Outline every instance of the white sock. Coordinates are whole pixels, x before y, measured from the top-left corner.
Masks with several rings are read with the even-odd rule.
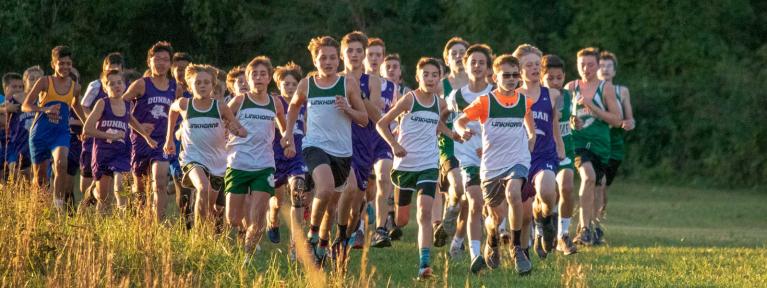
[[[543,234],[543,225],[533,225],[534,227],[535,235],[538,236],[542,236]]]
[[[55,208],[58,209],[63,209],[64,207],[64,199],[56,198],[54,198],[53,203]]]
[[[558,230],[558,236],[561,237],[569,233],[570,218],[566,218],[560,217],[559,221]]]
[[[469,245],[470,247],[470,251],[471,259],[473,259],[481,254],[481,241],[479,240],[471,240]]]
[[[460,237],[454,237],[452,243],[451,242],[451,247],[459,247],[463,244],[464,238]]]
[[[504,231],[508,230],[507,229],[508,224],[507,217],[503,217],[503,218],[499,226],[499,230]]]
[[[360,222],[358,230],[359,231],[364,235],[365,229],[364,220],[360,219]]]
[[[558,206],[560,206],[555,204],[553,209],[552,210],[552,214],[558,214]]]

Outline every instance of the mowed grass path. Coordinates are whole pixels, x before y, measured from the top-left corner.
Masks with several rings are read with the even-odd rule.
[[[241,249],[232,247],[226,239],[210,236],[209,231],[186,232],[178,225],[155,225],[143,218],[115,216],[102,219],[89,214],[75,217],[60,217],[51,212],[46,201],[18,200],[18,195],[30,195],[24,188],[3,188],[0,206],[0,263],[0,286],[138,286],[316,286],[324,284],[334,286],[355,286],[368,285],[380,287],[446,286],[499,287],[519,286],[538,287],[570,286],[613,287],[761,287],[767,284],[767,193],[760,191],[680,188],[618,182],[609,193],[608,217],[605,225],[607,244],[593,248],[581,248],[578,254],[570,256],[554,255],[542,261],[533,256],[534,269],[530,276],[517,276],[508,262],[499,269],[485,272],[478,276],[470,274],[468,256],[452,261],[446,260],[447,247],[433,249],[432,256],[435,279],[427,281],[416,281],[418,255],[416,245],[416,227],[414,219],[405,230],[404,241],[395,242],[392,248],[352,251],[349,269],[345,276],[311,277],[302,268],[290,263],[287,257],[288,230],[283,224],[281,244],[274,245],[264,239],[261,245],[263,249],[249,265],[243,265],[245,256]]]

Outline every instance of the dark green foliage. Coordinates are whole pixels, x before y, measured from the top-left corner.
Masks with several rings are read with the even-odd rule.
[[[767,184],[767,126],[757,122],[766,118],[767,65],[767,5],[760,1],[735,0],[706,2],[694,1],[551,1],[459,1],[455,0],[331,1],[286,0],[282,1],[193,0],[29,1],[0,1],[0,72],[17,71],[36,64],[48,67],[50,48],[58,44],[67,44],[75,49],[76,65],[87,80],[96,78],[102,57],[113,50],[126,54],[129,66],[145,69],[146,48],[158,40],[170,40],[177,50],[190,52],[197,62],[208,62],[224,68],[244,63],[256,55],[269,55],[277,65],[293,59],[309,72],[312,63],[305,46],[312,37],[325,34],[339,38],[351,30],[361,30],[386,41],[388,52],[398,52],[404,60],[404,79],[413,86],[413,65],[420,56],[441,56],[444,42],[457,34],[470,41],[489,43],[498,54],[511,51],[520,43],[532,43],[548,53],[560,54],[567,62],[568,79],[576,78],[575,52],[586,45],[612,50],[619,58],[619,72],[616,82],[630,87],[638,128],[628,135],[628,150],[623,172],[634,177],[735,186],[755,186]]]

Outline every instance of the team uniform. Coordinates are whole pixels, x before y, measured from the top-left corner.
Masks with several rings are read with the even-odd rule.
[[[575,163],[576,167],[580,167],[584,162],[591,162],[596,174],[596,183],[601,183],[601,180],[604,175],[604,168],[611,154],[610,127],[606,122],[592,115],[585,105],[579,104],[576,101],[582,97],[579,84],[581,83],[579,79],[575,84],[572,101],[573,105],[573,112],[582,122],[582,128],[572,131],[575,153]],[[600,81],[598,87],[592,100],[594,104],[604,110],[606,110],[606,106],[603,98],[604,81]]]
[[[478,137],[474,137],[462,143],[453,142],[455,156],[458,160],[461,170],[464,186],[465,187],[480,185],[480,164],[481,160],[479,155],[477,155],[477,150],[482,148],[482,140]],[[492,91],[492,87],[488,84],[485,89],[478,92],[473,92],[469,90],[469,85],[467,85],[451,92],[447,99],[447,105],[449,110],[456,113],[455,117],[459,117],[463,114],[463,110],[481,95],[487,95]],[[473,121],[468,124],[468,128],[474,131],[481,131],[481,123]]]
[[[565,169],[575,170],[573,162],[575,158],[574,144],[572,137],[572,129],[570,123],[570,119],[572,115],[572,98],[570,91],[562,89],[560,97],[557,107],[561,115],[559,122],[560,132],[564,146],[565,152],[565,159],[560,161],[558,171]]]
[[[375,129],[375,123],[370,123],[374,132],[373,137],[374,145],[373,143],[374,163],[383,160],[392,160],[393,156],[391,148]],[[394,99],[394,93],[397,85],[390,81],[382,80],[381,97],[384,103],[384,107],[382,111],[382,115],[386,113],[391,109]],[[371,176],[375,176],[373,173]]]
[[[90,167],[92,165],[92,175],[97,181],[103,176],[108,176],[112,177],[116,173],[121,173],[130,171],[130,159],[125,152],[130,148],[129,139],[112,140],[90,137],[93,139],[90,151],[92,151]],[[102,101],[104,104],[104,109],[101,117],[97,123],[97,129],[105,133],[114,134],[121,132],[128,134],[130,129],[129,129],[131,105],[129,101],[123,101],[125,106],[125,113],[121,116],[115,115],[108,98],[103,98],[95,101]]]
[[[223,177],[227,167],[226,152],[226,132],[219,108],[219,100],[213,100],[210,107],[206,110],[196,108],[193,99],[188,99],[186,110],[180,125],[182,150],[179,154],[179,161],[182,166],[182,184],[189,189],[193,187],[189,172],[196,167],[200,167],[209,179],[212,190],[220,191],[223,186]],[[225,197],[218,197],[217,205],[225,205]]]
[[[535,128],[536,136],[534,148],[531,157],[531,162],[529,174],[529,178],[532,179],[540,172],[547,170],[556,173],[559,163],[558,155],[556,149],[556,144],[553,133],[553,127],[554,111],[552,107],[552,103],[548,88],[544,87],[540,87],[540,94],[537,101],[531,104],[531,110],[535,124]],[[522,196],[522,200],[524,201],[535,196],[534,181],[529,181],[524,186]]]
[[[328,87],[321,87],[316,84],[314,76],[308,79],[307,106],[307,133],[303,140],[302,147],[302,154],[310,174],[318,166],[325,164],[330,166],[334,180],[334,185],[337,191],[342,191],[349,173],[353,152],[351,120],[342,112],[335,108],[336,96],[346,97],[346,82],[344,76],[339,76],[336,82]]]
[[[17,111],[19,112],[8,113],[7,120],[8,129],[7,140],[7,146],[5,148],[5,161],[8,163],[17,163],[17,169],[24,170],[31,166],[29,143],[29,133],[34,117],[34,113]],[[22,104],[11,97],[7,101],[12,104]],[[5,136],[5,129],[2,129],[1,135]],[[4,137],[1,139],[5,140],[6,138]],[[2,142],[5,144],[6,140]]]
[[[376,138],[380,138],[375,128],[375,124],[368,120],[365,126],[360,126],[354,123],[351,123],[353,150],[353,154],[351,166],[354,170],[357,185],[359,190],[363,191],[367,190],[368,180],[372,172],[373,166],[376,160],[374,150],[376,143]],[[360,77],[360,87],[362,94],[362,99],[369,99],[370,95],[370,75],[363,73]]]
[[[95,80],[90,82],[82,99],[80,104],[84,107],[92,110],[95,105],[96,101],[107,98],[107,94],[104,90],[100,80]],[[93,137],[87,137],[82,144],[82,150],[79,161],[81,173],[82,177],[92,177],[92,168],[91,164],[92,160],[92,150],[94,141]],[[127,132],[126,137],[129,135]]]
[[[275,176],[275,187],[279,187],[287,184],[290,177],[300,176],[304,176],[307,169],[302,156],[299,152],[294,157],[289,158],[284,155],[284,150],[280,143],[282,136],[279,130],[275,128],[275,134],[273,144],[274,156],[276,169]],[[296,147],[301,147],[304,136],[304,126],[306,114],[306,108],[302,106],[300,110],[296,123],[293,130],[293,140],[296,146]],[[282,97],[277,97],[283,105],[283,112],[286,112],[289,103]]]
[[[78,125],[69,124],[70,140],[70,147],[68,151],[67,170],[67,174],[71,176],[75,176],[80,168],[80,161],[83,148],[83,143],[80,139],[80,135],[82,135],[83,129],[82,122]],[[69,118],[68,122],[78,121],[73,110],[70,107]]]
[[[182,179],[183,173],[181,165],[179,161],[179,157],[182,149],[182,145],[181,140],[177,138],[174,133],[174,137],[173,137],[175,148],[176,146],[175,154],[168,156],[169,166],[169,174],[176,179]],[[189,91],[184,91],[181,96],[188,99],[191,101],[192,95]],[[175,131],[177,131],[180,127],[182,119],[179,118],[175,126]],[[228,99],[227,99],[222,103],[228,103]]]
[[[70,80],[70,89],[64,94],[60,94],[56,91],[52,77],[47,77],[48,85],[47,89],[43,93],[38,102],[38,107],[49,107],[55,105],[60,105],[59,114],[59,120],[55,122],[50,121],[44,112],[36,112],[29,133],[29,146],[31,159],[33,163],[37,164],[47,160],[51,159],[53,150],[59,147],[64,147],[69,148],[71,136],[68,123],[70,111],[69,107],[77,100],[74,94],[76,83]]]
[[[610,127],[610,148],[611,146],[610,156],[605,171],[606,181],[606,185],[611,185],[619,167],[624,158],[624,153],[625,149],[624,144],[624,138],[625,130],[621,127]],[[622,119],[625,117],[625,111],[622,103],[621,86],[615,84],[615,93],[619,111]]]
[[[239,137],[230,133],[226,146],[228,151],[226,172],[224,178],[225,185],[224,192],[238,194],[248,194],[254,191],[266,192],[274,197],[275,180],[274,182],[275,162],[273,145],[275,129],[275,107],[272,97],[268,96],[268,102],[263,105],[256,103],[246,95],[240,106],[234,111],[238,120],[248,133],[246,137]]]
[[[169,79],[167,90],[163,91],[155,87],[150,77],[145,77],[137,81],[144,81],[145,85],[145,93],[140,97],[133,100],[133,108],[132,115],[141,123],[150,123],[154,125],[150,137],[157,142],[157,148],[151,148],[142,136],[137,132],[132,130],[130,134],[131,146],[131,169],[134,174],[143,175],[147,175],[150,169],[151,163],[155,161],[168,161],[169,157],[163,151],[167,129],[168,113],[170,106],[175,99],[176,91],[176,83],[174,79]]]

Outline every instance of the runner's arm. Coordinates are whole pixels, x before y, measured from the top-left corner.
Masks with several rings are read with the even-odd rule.
[[[555,142],[556,149],[559,160],[564,160],[565,154],[564,143],[561,134],[559,123],[561,117],[561,113],[559,112],[558,105],[559,99],[561,98],[561,94],[558,90],[554,89],[550,89],[550,95],[552,102],[553,119],[552,124],[553,135]]]
[[[628,87],[621,87],[623,97],[621,97],[622,102],[625,115],[622,126],[624,130],[629,131],[633,130],[635,127],[635,121],[633,113],[633,107],[631,103],[630,93]]]
[[[36,82],[27,94],[22,104],[21,108],[22,112],[37,112],[44,111],[47,109],[44,107],[39,107],[35,104],[38,101],[39,95],[43,90],[47,89],[47,77],[42,77]]]
[[[414,100],[413,97],[413,93],[409,93],[403,97],[380,119],[376,123],[376,129],[381,136],[387,143],[391,147],[394,154],[399,157],[404,157],[407,152],[403,148],[396,140],[389,128],[392,121],[410,108]]]
[[[350,117],[352,121],[358,125],[363,126],[367,125],[369,120],[365,105],[360,94],[361,93],[358,80],[353,77],[345,77],[346,83],[346,99],[349,103],[346,105],[340,105],[343,112]],[[337,101],[343,101],[343,98],[337,98]],[[378,90],[380,91],[380,86]]]
[[[217,102],[219,106],[219,110],[223,121],[228,130],[234,135],[241,137],[246,137],[248,134],[246,129],[245,129],[234,115],[231,108],[227,105],[223,103],[223,99]],[[230,103],[236,102],[233,98]]]
[[[111,140],[117,140],[114,137],[115,134],[110,134],[103,131],[97,129],[97,124],[98,120],[102,118],[105,103],[102,101],[97,101],[94,106],[92,111],[86,120],[83,129],[86,135],[91,136],[97,138]]]

